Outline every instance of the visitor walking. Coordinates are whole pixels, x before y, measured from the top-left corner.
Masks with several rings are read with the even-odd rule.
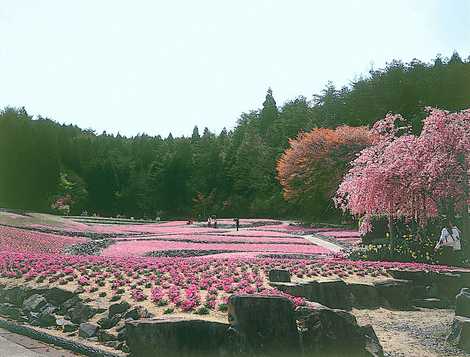
[[[239,231],[239,218],[235,218],[234,220],[236,225],[236,231]]]
[[[213,224],[214,228],[217,228],[217,219],[215,215],[213,217]]]

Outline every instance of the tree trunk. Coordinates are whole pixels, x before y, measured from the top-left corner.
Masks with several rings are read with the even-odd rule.
[[[391,215],[390,214],[388,218],[389,220],[388,225],[390,237],[391,246],[392,250],[395,248],[396,244],[396,234],[394,225],[394,221]]]
[[[462,230],[462,242],[464,246],[464,251],[470,255],[470,222],[469,207],[468,202],[470,195],[469,180],[468,173],[468,169],[465,158],[462,154],[459,160],[463,166],[463,170],[464,176],[463,181],[464,187],[464,202],[462,216],[463,225]]]

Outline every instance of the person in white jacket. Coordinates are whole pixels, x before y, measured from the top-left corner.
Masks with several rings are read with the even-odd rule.
[[[435,248],[437,250],[444,246],[450,247],[455,251],[461,251],[460,231],[450,220],[448,225],[442,229],[440,237],[438,242]]]

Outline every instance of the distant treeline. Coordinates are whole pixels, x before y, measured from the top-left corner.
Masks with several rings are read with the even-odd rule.
[[[310,213],[284,200],[276,175],[276,162],[287,147],[289,138],[295,138],[299,132],[318,127],[334,128],[340,125],[361,126],[370,125],[389,112],[399,113],[410,120],[418,131],[426,105],[454,111],[470,107],[470,59],[464,60],[455,52],[449,59],[438,57],[430,64],[414,60],[409,63],[394,61],[383,69],[370,71],[369,75],[352,82],[349,86],[338,89],[331,83],[311,100],[300,96],[278,107],[270,89],[260,109],[241,114],[234,129],[216,134],[205,128],[201,132],[196,126],[191,137],[166,137],[142,135],[128,138],[119,135],[99,134],[70,125],[66,126],[45,118],[32,119],[23,108],[4,108],[0,113],[0,206],[44,211],[51,210],[51,205],[61,209],[69,207],[72,214],[79,214],[84,210],[102,215],[122,215],[138,217],[204,217],[208,215],[252,217],[294,217],[310,220],[338,214],[332,206],[319,201],[320,207]]]

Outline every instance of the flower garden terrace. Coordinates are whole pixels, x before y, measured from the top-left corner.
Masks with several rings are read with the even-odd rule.
[[[234,306],[230,300],[234,297],[273,299],[286,298],[298,309],[317,309],[318,303],[332,309],[347,310],[358,316],[379,307],[406,308],[417,298],[410,293],[423,291],[419,283],[403,280],[421,273],[427,276],[449,278],[458,285],[462,271],[446,266],[391,262],[353,261],[342,257],[329,248],[346,240],[350,244],[357,244],[358,232],[340,227],[307,227],[269,220],[245,220],[238,232],[229,219],[216,228],[179,221],[150,224],[106,224],[93,222],[85,224],[63,220],[60,224],[41,222],[20,224],[9,221],[0,226],[0,322],[6,318],[39,328],[44,332],[75,338],[82,342],[93,344],[93,348],[108,348],[108,352],[128,350],[129,346],[140,346],[131,339],[124,340],[129,318],[137,324],[163,320],[170,324],[177,319],[201,321],[225,325]],[[448,280],[433,286],[444,303],[455,297],[455,289],[448,290]]]
[[[0,254],[1,284],[5,286],[9,285],[53,288],[58,287],[72,291],[82,287],[87,300],[111,303],[122,299],[145,304],[147,308],[157,314],[171,311],[184,313],[197,311],[202,307],[206,313],[218,314],[225,311],[228,296],[235,293],[250,294],[256,293],[287,296],[297,305],[305,304],[304,299],[288,295],[269,286],[268,273],[274,269],[288,270],[292,275],[292,282],[303,282],[313,280],[327,280],[338,278],[348,281],[377,281],[390,277],[387,270],[394,269],[417,271],[452,272],[452,268],[445,266],[406,263],[353,261],[337,258],[327,258],[315,260],[259,258],[177,258],[71,256],[37,253],[15,253],[3,250]]]

